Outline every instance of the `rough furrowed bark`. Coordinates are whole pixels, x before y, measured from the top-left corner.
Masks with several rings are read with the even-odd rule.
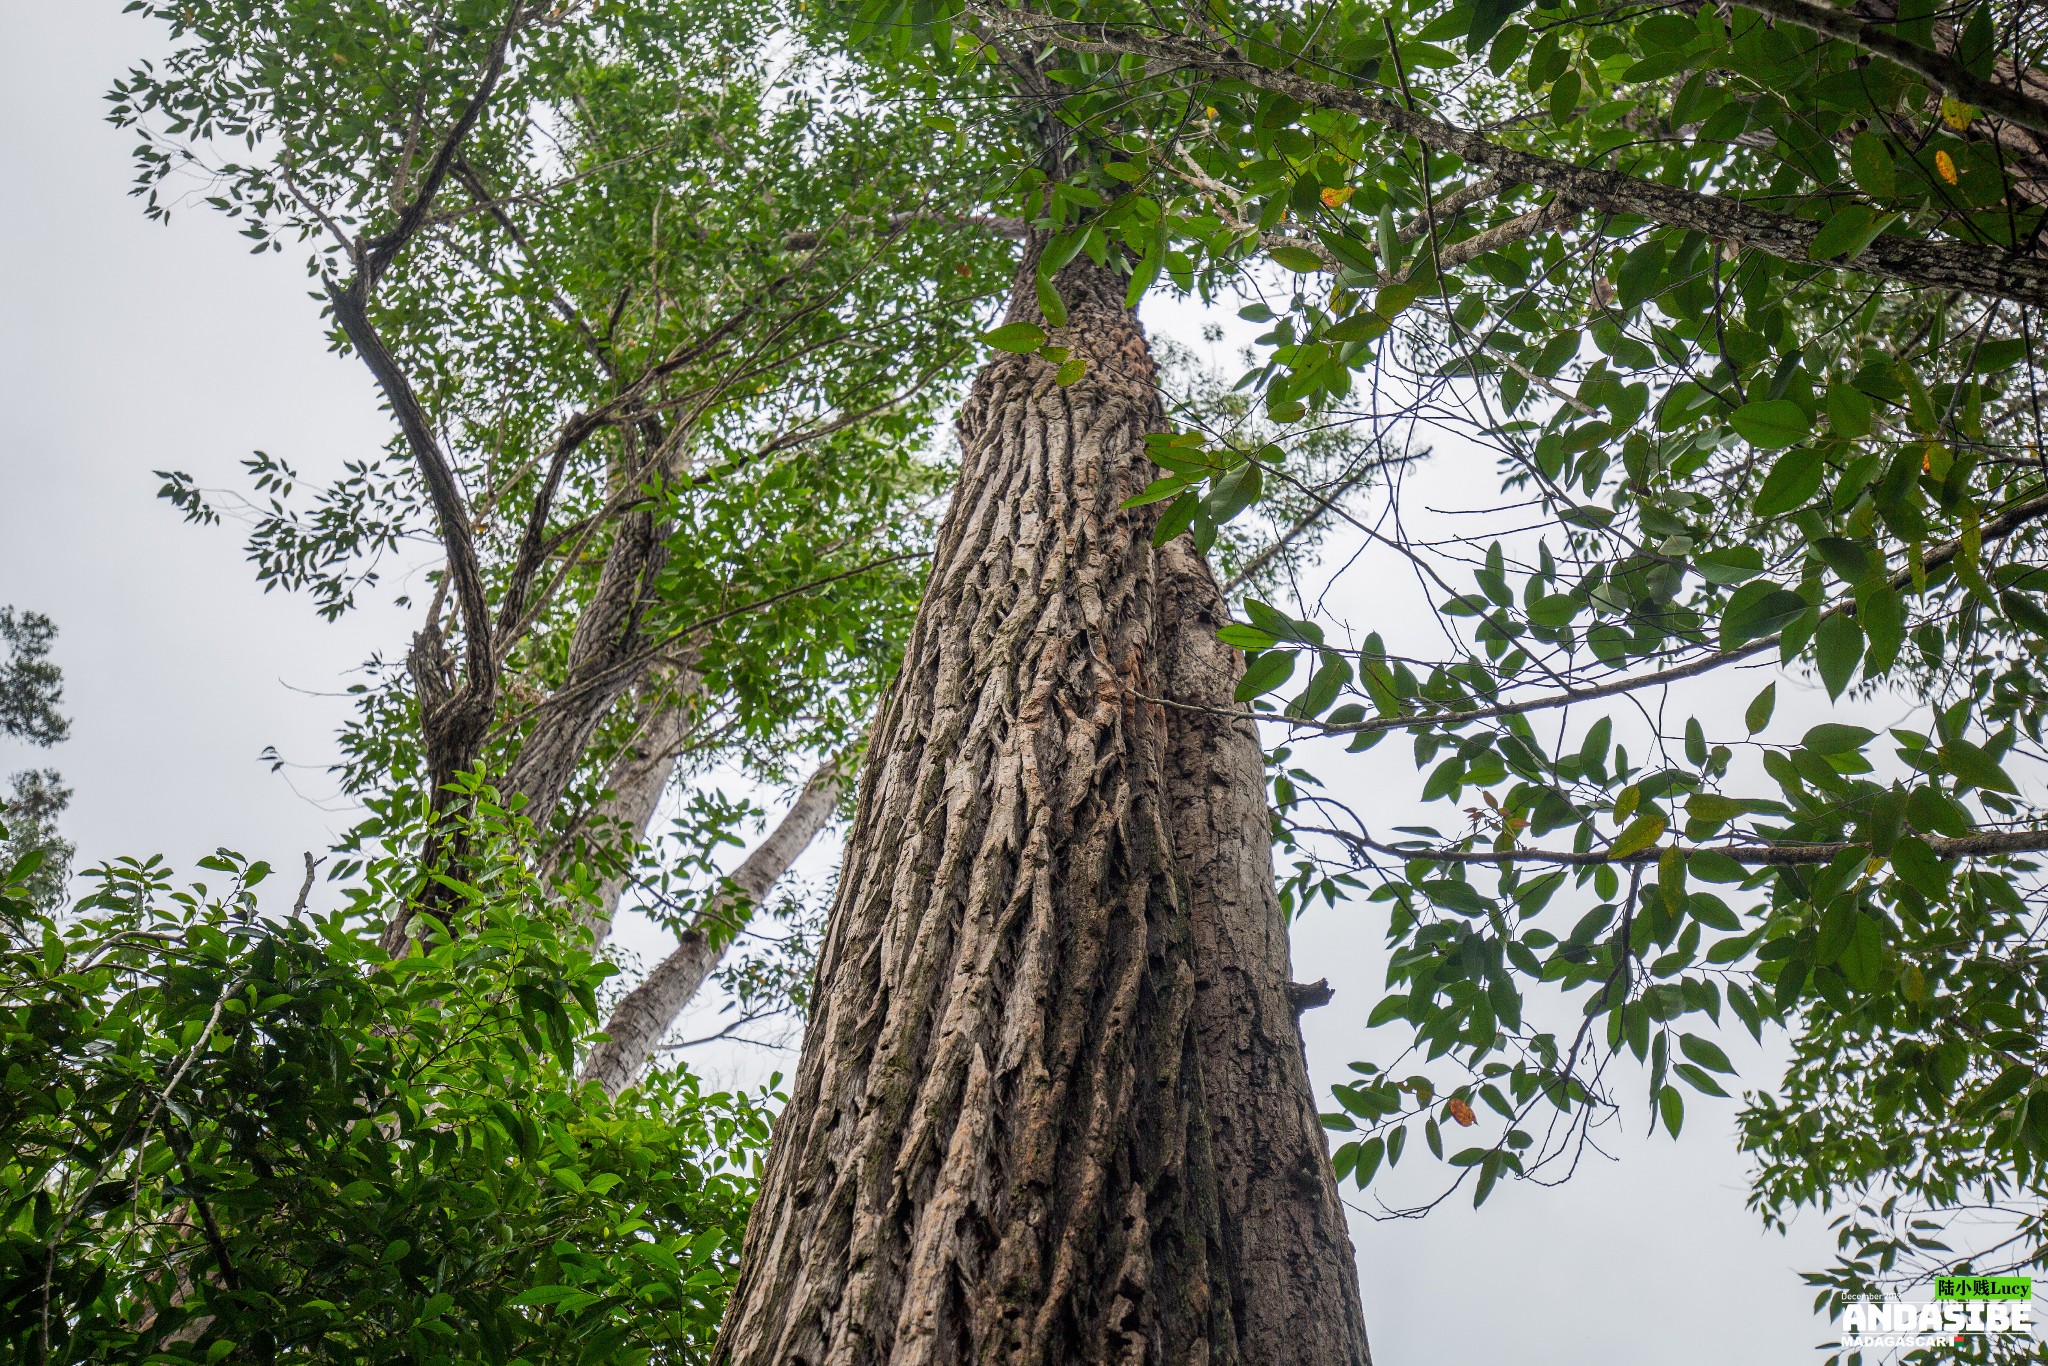
[[[647,977],[618,1003],[604,1029],[609,1038],[592,1049],[579,1072],[579,1081],[600,1083],[614,1097],[642,1077],[659,1043],[729,950],[737,921],[760,904],[827,823],[843,789],[838,765],[830,760],[815,772],[783,819],[731,875],[724,890],[688,925],[677,945]]]
[[[612,704],[631,690],[650,666],[627,667],[641,651],[641,619],[652,596],[652,582],[664,563],[667,529],[643,511],[622,516],[613,532],[614,541],[589,602],[578,619],[571,642],[567,673],[561,687],[539,707],[533,724],[505,778],[507,795],[525,797],[527,813],[537,825],[544,825],[562,800]]]
[[[1119,507],[1153,476],[1142,438],[1165,427],[1151,357],[1116,276],[1082,257],[1058,276],[1071,318],[1052,338],[1089,362],[1085,378],[1063,389],[1039,357],[999,357],[983,371],[961,416],[963,469],[899,679],[877,718],[792,1098],[778,1128],[717,1358],[730,1366],[1131,1363],[1357,1366],[1367,1360],[1353,1261],[1287,995],[1285,928],[1274,895],[1259,746],[1247,723],[1186,714],[1144,700],[1179,689],[1227,702],[1241,666],[1212,636],[1224,610],[1212,577],[1187,546],[1152,548],[1154,510]],[[1010,318],[1038,322],[1030,250]]]

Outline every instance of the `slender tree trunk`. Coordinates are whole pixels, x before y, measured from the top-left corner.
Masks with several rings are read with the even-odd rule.
[[[717,967],[733,941],[738,922],[760,904],[829,820],[842,789],[838,765],[830,760],[815,772],[785,817],[732,874],[720,894],[696,916],[667,957],[617,1005],[604,1030],[610,1038],[593,1048],[580,1070],[579,1081],[597,1081],[614,1097],[642,1077],[660,1040]]]
[[[563,848],[572,847],[579,836],[594,830],[598,838],[610,840],[627,834],[642,842],[675,772],[679,755],[694,728],[702,685],[701,675],[685,669],[655,688],[633,739],[615,758],[605,786],[612,794],[597,809],[577,819],[563,837]],[[629,866],[606,878],[599,889],[598,902],[583,913],[595,947],[609,939],[620,899],[632,873]]]
[[[612,531],[613,543],[590,599],[575,625],[564,683],[538,708],[534,725],[522,742],[505,778],[506,795],[526,798],[528,816],[544,827],[562,800],[612,704],[631,691],[651,666],[651,660],[633,664],[643,654],[642,619],[654,596],[654,582],[666,559],[667,524],[657,524],[649,512],[632,512],[621,517]]]
[[[1063,389],[1038,357],[997,357],[981,374],[960,419],[964,464],[899,680],[877,718],[791,1102],[780,1121],[716,1359],[728,1366],[1135,1363],[1253,1366],[1363,1366],[1368,1360],[1353,1259],[1287,993],[1287,932],[1274,893],[1262,763],[1252,727],[1154,699],[1228,706],[1241,661],[1212,636],[1224,613],[1212,576],[1184,541],[1153,549],[1154,510],[1119,508],[1153,476],[1143,437],[1165,428],[1151,356],[1116,275],[1079,257],[1057,280],[1072,316],[1052,339],[1088,361],[1087,376]],[[1034,322],[1035,247],[1028,249],[1009,317]]]

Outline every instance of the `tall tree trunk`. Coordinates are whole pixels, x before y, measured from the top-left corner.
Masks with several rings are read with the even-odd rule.
[[[1153,549],[1154,510],[1119,508],[1153,476],[1143,437],[1165,428],[1151,356],[1116,275],[1079,257],[1058,276],[1071,319],[1052,339],[1089,362],[1085,378],[1063,389],[1040,358],[999,356],[980,375],[960,418],[964,465],[899,679],[877,718],[792,1098],[778,1128],[716,1360],[729,1366],[1134,1363],[1264,1366],[1363,1366],[1368,1360],[1353,1259],[1287,993],[1286,930],[1274,893],[1261,755],[1251,726],[1154,698],[1228,708],[1241,663],[1212,636],[1224,613],[1212,576],[1184,541]],[[1036,322],[1035,246],[1027,250],[1009,318]]]
[[[609,1037],[591,1051],[579,1072],[579,1081],[598,1081],[614,1097],[643,1075],[660,1040],[717,967],[733,941],[738,922],[759,905],[827,823],[843,789],[837,762],[827,761],[813,775],[785,816],[733,873],[720,893],[695,917],[666,958],[616,1006],[604,1030]]]

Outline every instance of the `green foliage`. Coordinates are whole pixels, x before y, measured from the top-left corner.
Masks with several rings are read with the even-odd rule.
[[[301,5],[215,0],[135,7],[167,27],[173,52],[116,84],[111,119],[140,134],[138,194],[167,217],[167,185],[197,177],[259,250],[300,249],[325,289],[371,278],[366,315],[424,412],[466,497],[508,698],[482,759],[499,772],[559,709],[542,709],[592,647],[576,635],[612,568],[657,542],[598,613],[623,612],[635,647],[607,676],[636,682],[584,751],[561,826],[577,835],[678,665],[697,680],[691,767],[732,760],[778,777],[792,748],[843,749],[858,733],[907,629],[943,468],[928,434],[973,353],[983,300],[1007,278],[1006,245],[977,222],[945,174],[974,149],[935,137],[916,108],[880,103],[795,45],[768,41],[785,17],[751,0],[665,7],[615,1],[550,13],[496,2],[427,13],[410,4]],[[323,489],[303,490],[291,462],[259,452],[240,493],[203,489],[187,475],[164,471],[164,496],[193,520],[239,519],[259,582],[308,594],[324,616],[342,612],[441,535],[415,449],[396,436],[384,458],[355,461]],[[368,849],[417,810],[425,777],[414,672],[377,666],[346,742],[345,783],[377,811],[353,842]],[[616,847],[585,850],[600,865],[624,856]]]
[[[0,837],[0,867],[18,869],[19,893],[39,908],[52,909],[63,901],[74,847],[57,832],[56,822],[73,795],[54,769],[31,769],[10,775],[11,797],[0,806],[7,825]],[[69,720],[57,710],[62,700],[62,670],[48,658],[57,629],[49,617],[0,607],[0,639],[7,643],[9,660],[0,674],[0,734],[45,748],[61,741],[69,734]]]
[[[2027,7],[1991,0],[1940,13],[1922,6],[1872,39],[1820,7],[1774,21],[1744,8],[1381,2],[1149,11],[1083,0],[1026,12],[979,0],[901,14],[878,0],[859,12],[884,60],[919,62],[969,109],[1028,52],[1046,73],[1065,158],[1034,157],[991,196],[1063,243],[1209,299],[1236,292],[1263,333],[1243,387],[1276,423],[1456,433],[1498,458],[1507,528],[1428,542],[1387,531],[1438,609],[1434,639],[1382,639],[1383,623],[1249,601],[1223,638],[1253,653],[1239,697],[1292,732],[1272,775],[1282,837],[1299,858],[1290,905],[1363,892],[1390,917],[1390,991],[1371,1018],[1400,1037],[1338,1092],[1339,1170],[1366,1184],[1392,1165],[1417,1127],[1441,1157],[1445,1122],[1476,1129],[1445,1175],[1485,1199],[1499,1177],[1569,1169],[1590,1127],[1615,1113],[1618,1058],[1643,1069],[1649,1121],[1680,1132],[1687,1090],[1721,1096],[1732,1081],[1716,1028],[1786,1029],[1794,1060],[1776,1088],[1753,1076],[1742,1125],[1761,1213],[1853,1205],[1839,1265],[1813,1275],[1824,1300],[1958,1266],[1991,1271],[2040,1261],[2048,1189],[2043,1002],[2038,997],[2043,683],[2041,373],[2032,338],[2048,295],[2038,130],[2048,114],[1998,62],[2039,69],[2045,37]],[[1294,467],[1293,442],[1216,459],[1198,431],[1156,437],[1163,537],[1189,531],[1204,545]],[[1405,732],[1423,800],[1466,804],[1466,828],[1376,834],[1315,783],[1341,760],[1317,736],[1362,749]],[[1849,710],[1798,737],[1773,732],[1770,689],[1727,735],[1687,683],[1750,662],[1814,675],[1832,697],[1903,722],[1881,734]]]
[[[7,929],[0,966],[0,1047],[8,1078],[0,1113],[0,1342],[20,1361],[702,1361],[718,1322],[767,1127],[767,1113],[750,1097],[700,1093],[688,1074],[663,1074],[617,1103],[572,1082],[573,1047],[592,1025],[593,992],[606,970],[573,945],[517,859],[497,861],[469,888],[468,933],[392,962],[375,947],[375,877],[354,887],[347,912],[260,911],[256,891],[270,869],[224,852],[202,861],[210,881],[178,888],[158,861],[99,868],[74,917],[57,922],[20,896],[19,868],[1,905]]]
[[[46,748],[68,735],[68,722],[57,709],[62,699],[62,671],[48,658],[57,629],[48,617],[34,612],[17,612],[13,607],[0,607],[0,640],[7,645],[8,657],[4,669],[0,669],[0,734]]]
[[[64,900],[75,847],[58,833],[56,822],[73,795],[53,769],[26,770],[11,775],[11,798],[0,806],[0,816],[5,822],[5,835],[0,837],[0,867],[16,869],[18,893],[40,909],[53,910]]]
[[[770,768],[794,718],[840,739],[892,667],[926,529],[911,507],[943,486],[920,436],[979,343],[1083,373],[1043,328],[985,326],[1007,257],[978,227],[1005,218],[1040,236],[1039,309],[1063,325],[1052,273],[1080,253],[1127,270],[1132,305],[1157,288],[1235,302],[1260,332],[1238,386],[1202,385],[1152,443],[1161,540],[1187,533],[1255,587],[1221,637],[1250,655],[1239,700],[1289,734],[1271,774],[1289,910],[1357,895],[1388,916],[1389,992],[1370,1017],[1397,1037],[1336,1092],[1339,1172],[1365,1186],[1396,1165],[1419,1129],[1450,1190],[1567,1170],[1594,1127],[1617,1115],[1626,1057],[1649,1124],[1682,1133],[1688,1097],[1742,1089],[1759,1212],[1846,1208],[1839,1263],[1811,1274],[1823,1302],[1939,1270],[2020,1268],[2048,1255],[2048,1005],[2039,998],[2043,650],[2048,649],[2037,315],[2048,299],[2040,104],[2009,73],[2042,65],[2044,35],[2024,5],[1987,0],[1851,31],[1833,9],[1410,2],[1160,10],[1075,0],[1026,14],[992,0],[820,7],[591,5],[526,25],[523,9],[215,2],[143,6],[172,26],[178,55],[117,89],[114,118],[145,133],[140,189],[160,213],[170,175],[205,174],[260,250],[309,240],[316,275],[383,273],[373,312],[468,488],[487,587],[508,594],[537,535],[552,587],[506,637],[517,708],[492,731],[488,766],[504,766],[574,667],[575,638],[629,507],[664,538],[631,619],[710,682],[707,728]],[[1414,567],[1437,613],[1425,640],[1296,602],[1256,563],[1425,428],[1496,459],[1504,526],[1424,542],[1391,519],[1352,526]],[[365,462],[296,512],[289,466],[259,456],[250,548],[261,576],[338,612],[430,521],[418,470]],[[347,776],[376,814],[357,836],[362,858],[415,834],[422,802],[415,693],[393,670],[365,694]],[[1320,786],[1331,765],[1393,762],[1413,773],[1422,803],[1465,803],[1463,829],[1373,832]],[[1813,676],[1840,710],[1793,737],[1766,682],[1735,728],[1701,699],[1746,664]],[[1721,1036],[1785,1030],[1792,1062],[1777,1083],[1737,1075]],[[579,806],[593,806],[638,720],[620,707],[580,759]],[[802,50],[786,79],[767,66],[768,30]],[[168,475],[167,497],[203,520],[211,497]],[[1409,756],[1349,759],[1400,732]]]

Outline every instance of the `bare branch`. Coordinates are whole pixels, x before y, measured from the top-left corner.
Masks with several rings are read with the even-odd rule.
[[[422,404],[367,315],[360,277],[346,289],[329,282],[328,294],[344,333],[363,359],[384,392],[430,494],[462,615],[470,686],[493,686],[482,681],[495,675],[488,603],[463,495]]]
[[[840,761],[833,759],[818,767],[778,826],[751,853],[683,933],[676,948],[615,1009],[605,1028],[608,1037],[590,1053],[579,1072],[579,1081],[596,1081],[614,1096],[642,1075],[659,1042],[729,949],[735,924],[758,906],[825,825],[839,799],[844,783]]]

